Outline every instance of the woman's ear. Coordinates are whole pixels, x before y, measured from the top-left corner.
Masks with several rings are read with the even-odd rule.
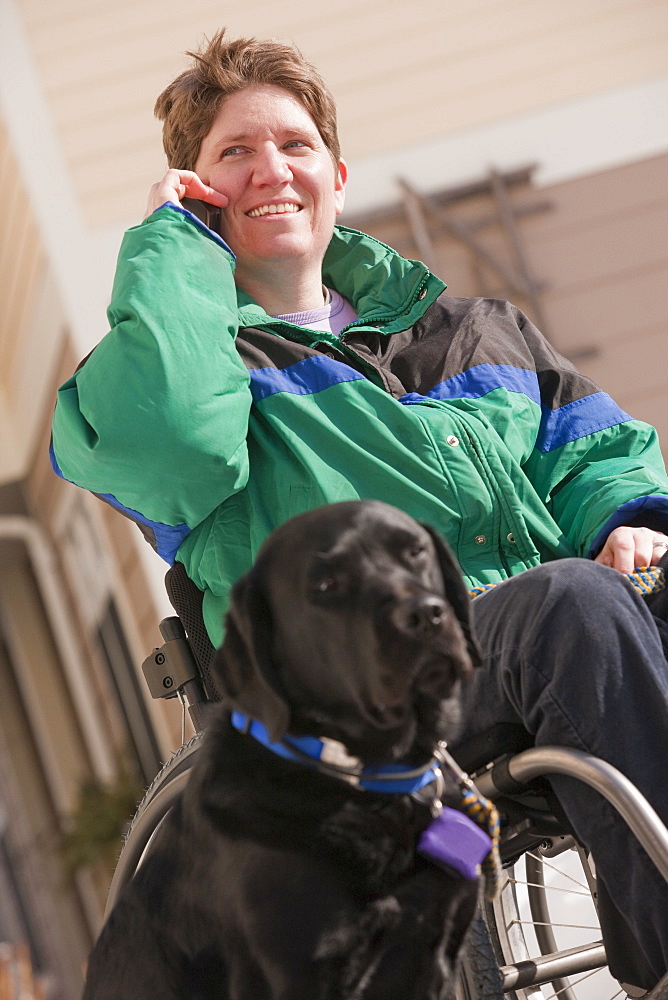
[[[340,215],[343,211],[345,200],[345,189],[348,177],[348,170],[346,162],[341,158],[338,163],[338,170],[335,181],[335,200],[336,216]]]

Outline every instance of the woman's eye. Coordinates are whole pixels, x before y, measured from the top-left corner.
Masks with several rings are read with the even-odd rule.
[[[243,147],[229,147],[223,151],[222,156],[223,158],[235,155],[243,151]]]
[[[285,144],[285,148],[298,148],[306,146],[306,143],[302,140],[291,140]]]

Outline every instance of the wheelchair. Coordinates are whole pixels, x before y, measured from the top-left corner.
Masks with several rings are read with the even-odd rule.
[[[668,880],[668,831],[646,800],[620,772],[599,759],[570,748],[532,746],[531,736],[520,727],[504,724],[456,749],[457,763],[472,777],[479,792],[494,802],[502,820],[500,850],[503,868],[500,892],[493,901],[482,900],[468,938],[457,987],[457,1000],[614,1000],[619,999],[668,1000],[668,976],[650,990],[631,985],[649,977],[644,961],[621,915],[616,911],[603,884],[597,884],[593,860],[577,841],[544,776],[554,772],[577,778],[604,796],[617,810],[657,866],[657,876]],[[144,661],[143,670],[153,698],[179,698],[183,708],[183,737],[187,712],[196,734],[178,749],[150,785],[128,830],[108,894],[107,917],[124,887],[147,857],[160,824],[182,793],[202,739],[208,704],[221,700],[210,667],[213,651],[201,613],[202,595],[178,562],[166,575],[167,594],[177,614],[159,623],[164,643]],[[620,983],[609,975],[601,925],[616,954],[628,955],[629,983]]]

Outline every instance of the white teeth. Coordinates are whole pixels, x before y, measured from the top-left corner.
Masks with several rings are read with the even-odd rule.
[[[279,204],[273,204],[262,206],[252,210],[247,213],[250,217],[260,217],[267,214],[292,214],[300,211],[300,206],[293,203],[283,203]]]

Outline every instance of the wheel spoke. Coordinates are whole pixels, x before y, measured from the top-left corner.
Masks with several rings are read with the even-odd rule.
[[[544,1000],[555,1000],[555,998],[559,998],[568,988],[576,987],[602,971],[601,969],[596,969],[577,978],[571,978],[569,982],[569,986],[565,986],[556,991],[544,996]],[[617,1000],[625,995],[625,991],[623,989],[614,993],[608,1000]]]
[[[591,897],[591,893],[587,890],[583,888],[582,890],[571,889],[570,887],[563,887],[551,885],[542,886],[538,883],[528,881],[519,879],[510,879],[509,881],[516,885],[539,888],[543,888],[547,891],[561,892],[567,894],[577,896]]]
[[[498,937],[497,950],[499,965],[503,967],[506,989],[511,981],[518,997],[535,1000],[622,1000],[625,993],[603,965],[604,959],[600,931],[587,873],[589,859],[579,852],[564,851],[553,860],[536,853],[528,853],[512,867],[504,870],[503,888],[490,911]],[[595,962],[583,956],[589,949],[598,949]],[[533,978],[543,982],[542,987],[530,985]],[[525,985],[518,989],[517,975]],[[531,972],[531,962],[536,962],[535,972]]]
[[[527,855],[543,865],[544,868],[548,869],[561,878],[569,881],[583,889],[589,894],[589,888],[586,882],[580,881],[548,861],[543,857],[532,852],[527,852]]]
[[[537,926],[542,926],[556,928],[574,929],[600,932],[600,928],[596,925],[585,925],[574,923],[560,923],[552,921],[542,921],[530,920],[514,919],[506,926],[511,926],[515,924],[534,927]]]

